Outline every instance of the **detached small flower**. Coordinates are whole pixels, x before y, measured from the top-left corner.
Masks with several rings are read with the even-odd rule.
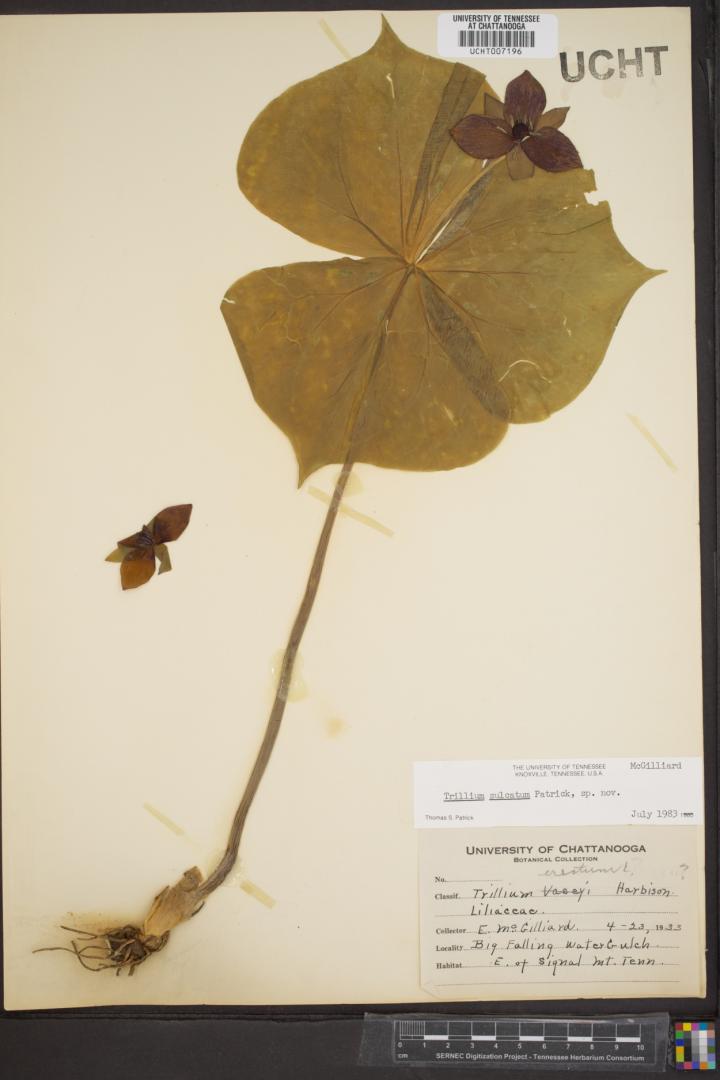
[[[507,85],[505,103],[485,94],[485,115],[470,114],[459,121],[451,131],[452,136],[463,152],[480,159],[507,157],[508,171],[512,179],[524,179],[532,176],[536,165],[546,171],[559,172],[582,167],[582,163],[574,144],[558,129],[564,122],[569,108],[556,108],[545,112],[546,98],[544,87],[526,70]]]
[[[159,513],[138,532],[118,542],[116,549],[105,560],[111,562],[120,562],[121,582],[123,590],[135,588],[147,582],[155,573],[157,558],[160,562],[158,573],[163,573],[173,569],[166,544],[178,538],[184,531],[189,521],[192,510],[192,504],[183,504],[166,508]]]

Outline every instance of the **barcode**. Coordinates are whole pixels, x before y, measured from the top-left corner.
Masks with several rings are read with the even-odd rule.
[[[522,48],[533,48],[535,44],[535,31],[515,30],[459,30],[458,35],[458,47],[470,47],[492,48],[499,47]]]

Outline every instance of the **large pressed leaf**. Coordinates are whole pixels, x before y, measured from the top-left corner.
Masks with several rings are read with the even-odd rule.
[[[243,192],[262,212],[314,243],[359,256],[403,254],[411,248],[422,218],[440,219],[450,202],[478,170],[478,163],[459,150],[449,131],[471,108],[481,109],[487,85],[483,75],[467,67],[434,59],[403,46],[384,19],[381,35],[369,52],[294,86],[269,104],[253,123],[244,140],[238,163],[238,179]]]
[[[427,276],[462,318],[488,358],[494,378],[506,396],[507,410],[503,415],[514,423],[543,420],[575,398],[588,384],[600,364],[622,312],[637,288],[656,273],[639,264],[622,246],[613,230],[608,203],[587,204],[584,192],[594,190],[593,173],[579,169],[557,174],[538,172],[527,182],[514,182],[504,169],[495,169],[468,197],[462,224],[444,231],[437,248],[429,251],[421,264]]]
[[[477,461],[499,444],[510,422],[540,421],[572,400],[589,382],[601,362],[622,311],[636,289],[653,274],[627,254],[614,233],[607,204],[589,205],[584,194],[594,187],[592,173],[578,169],[513,181],[506,170],[464,154],[449,132],[470,110],[480,111],[491,92],[481,74],[461,65],[429,58],[405,47],[383,21],[382,34],[367,54],[290,88],[259,115],[243,143],[237,168],[241,189],[261,211],[312,241],[365,258],[297,264],[258,271],[236,282],[223,299],[223,312],[257,402],[291,440],[299,463],[300,481],[320,466],[351,459],[388,467],[421,470],[449,469]]]
[[[228,292],[222,307],[256,401],[292,441],[300,465],[300,481],[324,464],[344,461],[351,444],[355,459],[387,467],[428,470],[450,468],[474,462],[496,447],[507,425],[487,411],[426,321],[421,294],[421,277],[391,258],[298,264],[258,271],[241,280]]]

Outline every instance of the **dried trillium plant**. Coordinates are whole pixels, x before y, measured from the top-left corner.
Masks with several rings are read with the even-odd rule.
[[[261,269],[238,280],[223,298],[222,310],[256,402],[291,441],[299,466],[299,483],[325,464],[341,467],[285,653],[264,737],[233,821],[224,855],[206,878],[196,867],[157,895],[143,923],[78,934],[72,948],[87,967],[130,971],[165,945],[173,928],[196,913],[234,867],[245,822],[279,734],[298,649],[314,604],[333,527],[353,465],[359,462],[403,470],[447,470],[477,462],[501,443],[510,423],[540,422],[572,401],[589,383],[602,360],[622,312],[636,289],[654,274],[631,257],[616,238],[607,204],[589,205],[584,195],[595,187],[572,142],[559,130],[568,109],[547,109],[543,88],[528,71],[510,82],[502,103],[478,70],[432,58],[405,47],[384,19],[381,34],[369,52],[290,88],[261,111],[245,137],[237,164],[240,188],[258,210],[313,243],[354,256]]]

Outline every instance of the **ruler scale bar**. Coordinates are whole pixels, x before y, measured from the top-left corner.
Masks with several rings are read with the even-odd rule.
[[[390,1054],[395,1065],[463,1065],[516,1068],[520,1066],[549,1070],[563,1064],[574,1070],[591,1069],[601,1066],[621,1066],[624,1071],[652,1071],[663,1062],[666,1051],[669,1020],[663,1013],[643,1017],[547,1018],[517,1017],[433,1017],[410,1019],[381,1018],[391,1029]]]

